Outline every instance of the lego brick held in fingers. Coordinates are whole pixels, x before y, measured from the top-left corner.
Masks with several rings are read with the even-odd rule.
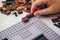
[[[23,19],[22,17],[22,21],[25,23],[29,21],[29,18],[28,17],[24,17]]]

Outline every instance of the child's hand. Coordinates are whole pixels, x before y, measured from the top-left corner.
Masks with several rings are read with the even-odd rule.
[[[60,0],[37,0],[32,4],[31,13],[34,13],[35,16],[41,15],[52,14],[60,11]],[[36,11],[34,11],[35,8],[36,10],[38,5],[42,5],[43,4],[47,4],[48,6],[48,8]]]

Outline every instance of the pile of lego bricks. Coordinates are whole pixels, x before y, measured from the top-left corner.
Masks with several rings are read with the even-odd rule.
[[[31,5],[32,5],[31,0],[24,0],[26,1],[22,0],[18,0],[14,1],[10,0],[11,1],[2,1],[2,7],[0,7],[0,12],[4,13],[6,15],[14,14],[16,17],[18,16],[17,13],[20,14],[24,13],[22,12],[26,12],[30,13]]]

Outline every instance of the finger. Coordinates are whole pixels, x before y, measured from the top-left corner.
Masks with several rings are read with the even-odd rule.
[[[37,1],[33,3],[31,9],[31,13],[34,13],[37,8],[38,4],[40,7],[40,5],[45,4],[48,2],[44,0],[39,0],[41,1]]]
[[[33,14],[36,16],[41,15],[53,14],[59,11],[56,10],[58,10],[57,7],[53,6],[49,6],[51,7],[41,10],[37,11]]]

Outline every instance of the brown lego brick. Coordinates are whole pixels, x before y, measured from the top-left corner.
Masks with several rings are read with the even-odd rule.
[[[7,15],[11,14],[10,13],[10,11],[8,10],[4,13]]]
[[[52,19],[52,22],[55,23],[56,22],[60,22],[60,20],[56,18],[57,19]]]
[[[26,16],[26,17],[31,18],[35,16],[31,13]]]
[[[3,11],[2,7],[0,7],[0,11]]]
[[[25,23],[29,21],[29,18],[28,17],[24,17],[23,19],[22,17],[22,21]]]
[[[6,1],[2,1],[2,3],[6,3]]]

